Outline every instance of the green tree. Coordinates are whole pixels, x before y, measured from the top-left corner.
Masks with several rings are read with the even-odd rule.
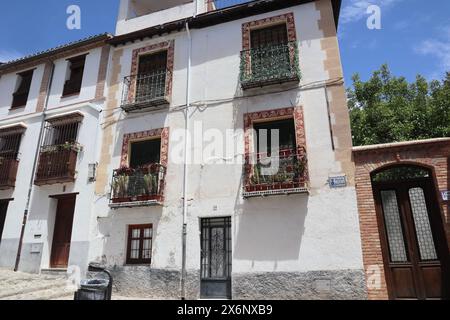
[[[354,146],[433,138],[450,136],[450,72],[447,73],[445,79],[441,81],[435,80],[428,83],[424,77],[418,75],[414,83],[410,83],[403,77],[396,77],[392,75],[387,65],[383,65],[379,70],[375,71],[370,79],[365,82],[361,80],[358,74],[353,75],[353,87],[348,90],[348,105],[350,114]]]

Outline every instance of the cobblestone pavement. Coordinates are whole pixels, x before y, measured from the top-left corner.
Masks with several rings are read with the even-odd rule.
[[[0,269],[0,300],[73,300],[74,294],[73,290],[68,289],[67,282],[65,274],[58,275],[30,274],[18,272],[14,272],[10,270]],[[113,294],[112,300],[146,300],[136,297],[122,297]]]

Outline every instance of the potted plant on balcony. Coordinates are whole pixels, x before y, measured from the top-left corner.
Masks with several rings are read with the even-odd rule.
[[[138,200],[141,201],[147,201],[152,199],[157,192],[157,176],[151,173],[147,173],[143,175],[143,194],[139,196],[138,195]]]
[[[77,152],[77,153],[82,151],[82,145],[77,142],[70,142],[66,141],[65,143],[60,146],[62,150],[69,150]]]
[[[247,185],[246,186],[246,190],[247,192],[251,192],[256,191],[256,186],[259,184],[260,180],[260,175],[259,171],[258,164],[254,165],[247,164],[245,169],[248,176],[248,180],[246,181]]]
[[[112,193],[113,191],[112,201],[113,203],[117,203],[130,202],[131,198],[128,194],[129,178],[127,175],[121,174],[115,177],[112,184]]]
[[[298,156],[296,164],[294,167],[295,178],[296,176],[297,178],[296,180],[303,183],[306,183],[305,170],[306,172],[307,161],[306,156]]]

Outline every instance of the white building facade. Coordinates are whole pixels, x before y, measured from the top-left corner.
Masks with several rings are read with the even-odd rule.
[[[69,181],[53,180],[51,185],[37,185],[31,175],[33,162],[24,153],[33,153],[37,145],[45,145],[45,131],[39,144],[39,120],[44,114],[36,107],[40,81],[32,81],[28,101],[23,113],[12,118],[8,113],[10,102],[3,93],[14,92],[14,73],[7,73],[0,78],[2,120],[0,134],[11,126],[23,133],[15,188],[1,191],[2,199],[9,200],[0,247],[0,267],[14,267],[18,246],[22,241],[19,270],[34,272],[76,265],[85,270],[89,262],[101,263],[113,272],[116,289],[123,295],[157,298],[306,299],[363,299],[367,298],[357,209],[350,128],[336,31],[340,6],[340,0],[202,1],[175,0],[171,1],[121,0],[115,36],[88,52],[85,71],[79,96],[60,100],[65,75],[68,80],[67,58],[56,60],[44,127],[71,120],[79,124],[77,140],[50,142],[76,152],[76,175]],[[61,249],[65,264],[58,265],[58,250],[52,260],[54,242],[56,212],[68,212],[75,201],[70,248]],[[27,202],[25,197],[30,179],[34,181],[24,237],[20,240],[22,218]],[[34,72],[41,78],[45,68],[41,64]],[[275,164],[278,170],[267,170]]]
[[[1,218],[0,267],[35,273],[47,269],[66,269],[68,265],[87,265],[92,224],[93,181],[89,177],[89,168],[96,163],[99,134],[100,113],[103,108],[109,46],[104,42],[111,37],[105,34],[89,38],[1,65],[0,70],[0,132],[1,182],[0,201],[2,205]]]
[[[91,245],[90,260],[101,262],[113,270],[117,287],[123,294],[161,298],[301,298],[365,299],[366,295],[354,182],[354,165],[351,159],[351,136],[336,33],[340,1],[255,1],[233,5],[225,2],[179,1],[166,2],[125,0],[121,3],[116,35],[110,42],[112,49],[108,78],[108,93],[102,128],[102,142],[95,190],[94,211],[98,216],[98,230]],[[271,153],[278,160],[280,170],[272,174],[262,173],[264,153],[255,142],[264,140],[263,132],[279,131],[279,150]],[[190,138],[185,149],[185,128]]]

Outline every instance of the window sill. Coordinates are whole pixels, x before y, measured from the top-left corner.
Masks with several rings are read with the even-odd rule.
[[[61,96],[61,99],[64,99],[72,97],[79,96],[80,94],[80,92],[74,92],[76,93],[72,93],[66,94]]]
[[[122,266],[127,267],[149,267],[150,269],[151,265],[151,262],[147,263],[135,263],[137,264],[130,263],[126,263]]]
[[[14,111],[20,109],[24,109],[26,107],[26,103],[25,105],[12,107],[9,108],[9,111]]]
[[[309,194],[309,189],[305,186],[303,187],[297,187],[281,189],[277,189],[261,190],[250,191],[244,190],[243,194],[243,198],[246,199],[256,197],[278,196],[279,195],[301,194]]]

